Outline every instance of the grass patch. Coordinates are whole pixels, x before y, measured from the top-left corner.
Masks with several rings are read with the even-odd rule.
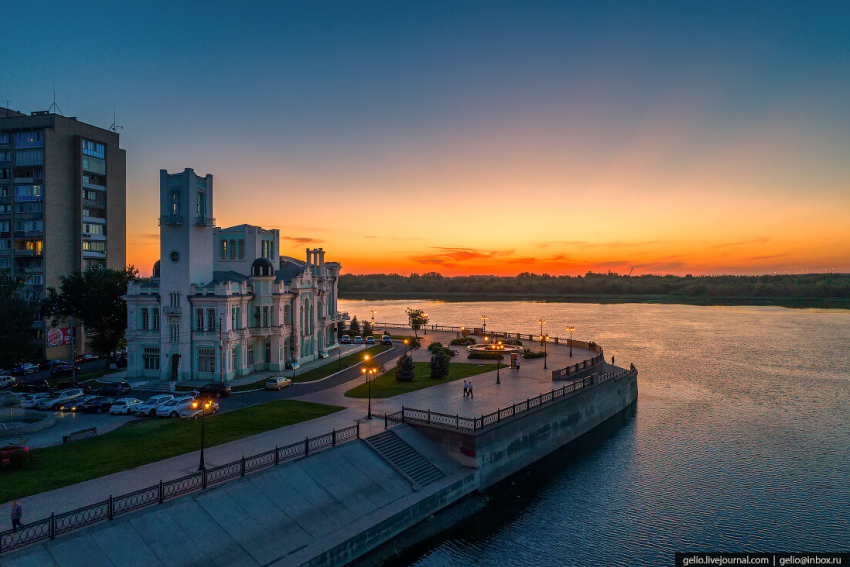
[[[339,371],[340,366],[344,369],[363,361],[365,355],[372,357],[388,349],[379,345],[375,345],[364,350],[342,357],[340,362],[335,361],[299,374],[296,369],[296,376],[292,376],[292,370],[283,375],[290,378],[295,382],[308,382],[318,380],[326,377]]]
[[[100,436],[63,445],[31,450],[31,460],[20,469],[0,468],[0,501],[7,501],[54,489],[165,459],[199,449],[201,420],[149,418],[129,422],[121,427]],[[281,400],[208,417],[205,429],[205,446],[212,446],[327,415],[342,409],[338,407],[291,400]]]
[[[413,382],[400,382],[395,379],[395,371],[393,367],[384,374],[375,379],[371,388],[371,397],[376,398],[385,398],[445,383],[470,377],[479,374],[497,370],[496,364],[486,364],[480,365],[461,363],[450,363],[448,377],[439,380],[430,378],[430,362],[414,362],[415,372]],[[354,398],[366,398],[368,394],[368,386],[364,383],[347,391],[344,396]]]

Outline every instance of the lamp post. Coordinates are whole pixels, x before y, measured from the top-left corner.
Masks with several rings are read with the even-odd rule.
[[[541,342],[543,343],[544,347],[544,369],[548,369],[547,365],[548,357],[547,351],[548,335],[542,335],[541,333]]]
[[[573,332],[575,331],[575,327],[573,326],[569,326],[565,329],[570,332],[570,350],[569,355],[571,359],[573,355],[572,346],[573,348]]]
[[[428,313],[424,313],[423,315],[426,320],[424,324],[423,322],[423,331],[426,336],[427,334],[427,323]]]
[[[368,408],[367,415],[366,419],[372,419],[371,408],[371,381],[370,379],[375,372],[375,368],[364,365],[361,369],[361,371],[366,377],[367,382],[368,398]],[[370,356],[366,355],[364,360],[368,363]]]
[[[201,419],[202,423],[201,438],[201,443],[200,460],[198,470],[199,472],[205,470],[204,455],[204,446],[205,424],[205,416],[206,410],[210,408],[212,403],[209,399],[202,402],[196,401],[192,402],[192,408],[197,409],[201,406]]]
[[[501,384],[500,383],[500,362],[502,357],[501,350],[501,341],[499,341],[497,346],[496,344],[497,351],[496,351],[498,356],[497,359],[497,385]]]
[[[405,355],[407,355],[408,350],[409,340],[408,339],[404,339],[405,351]]]
[[[375,322],[375,315],[377,311],[373,309],[371,311],[370,309],[371,317],[371,329],[374,334]]]
[[[540,328],[541,342],[542,344],[543,336],[543,324],[545,324],[547,322],[541,318],[538,322],[540,324]]]
[[[480,317],[483,321],[483,328],[482,333],[486,335],[486,322],[489,317],[485,315],[483,315]]]

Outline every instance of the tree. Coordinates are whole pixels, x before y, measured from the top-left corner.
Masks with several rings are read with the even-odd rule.
[[[91,338],[89,343],[95,352],[108,353],[118,349],[123,338],[127,323],[127,308],[122,296],[126,294],[128,282],[138,280],[138,271],[131,265],[124,270],[106,269],[91,267],[82,272],[77,271],[63,278],[58,292],[55,288],[48,288],[45,307],[51,317],[59,319],[72,317],[84,326]]]
[[[342,320],[337,323],[337,335],[340,339],[345,333],[346,335],[346,326],[345,321]]]
[[[24,360],[31,357],[34,349],[31,343],[33,322],[39,309],[39,300],[35,295],[27,291],[20,281],[7,280],[0,276],[0,366],[7,368]]]
[[[407,308],[406,312],[408,316],[410,324],[416,335],[418,337],[417,331],[422,328],[422,326],[428,323],[429,318],[423,310],[417,309]]]
[[[396,380],[402,382],[409,382],[413,381],[415,374],[415,368],[412,357],[411,355],[403,355],[398,360],[396,364],[395,373]]]
[[[407,348],[411,352],[420,348],[421,348],[421,343],[420,338],[416,337],[409,337],[405,339]]]
[[[434,351],[431,358],[430,367],[430,378],[435,379],[442,379],[448,375],[449,371],[450,356],[445,351],[450,349],[441,348]]]
[[[365,336],[369,336],[373,334],[373,330],[370,321],[365,321],[363,327],[363,335]]]
[[[360,335],[360,325],[358,321],[356,316],[354,316],[351,321],[350,326],[350,333],[353,335]]]

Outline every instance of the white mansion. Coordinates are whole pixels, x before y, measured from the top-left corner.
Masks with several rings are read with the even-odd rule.
[[[177,174],[160,173],[160,240],[161,260],[156,262],[150,280],[130,284],[127,292],[128,328],[126,333],[128,357],[127,376],[182,380],[231,379],[260,369],[277,371],[328,355],[328,351],[337,347],[335,324],[344,317],[337,312],[337,283],[341,264],[325,261],[323,249],[306,250],[306,262],[279,255],[279,232],[245,224],[224,229],[213,226],[213,176],[198,177],[191,168]]]

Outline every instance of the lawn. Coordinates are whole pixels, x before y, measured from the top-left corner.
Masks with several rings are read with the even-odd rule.
[[[448,376],[440,380],[430,379],[430,362],[414,362],[415,368],[414,380],[410,382],[400,382],[395,379],[395,369],[391,368],[384,374],[375,379],[371,387],[371,397],[376,398],[385,398],[445,383],[470,377],[479,374],[496,370],[496,364],[484,364],[450,363]],[[344,396],[355,398],[366,398],[368,394],[368,386],[364,383],[347,391]]]
[[[199,420],[175,420],[160,418],[148,418],[129,422],[117,429],[99,436],[63,445],[32,450],[30,461],[20,469],[0,468],[0,503],[136,467],[199,449],[201,424]],[[282,400],[228,412],[206,418],[205,446],[213,446],[330,414],[343,408],[291,400]]]
[[[292,378],[294,382],[308,382],[318,380],[326,377],[339,371],[340,366],[344,369],[363,361],[365,355],[374,356],[388,349],[384,346],[376,345],[349,355],[342,357],[340,362],[335,361],[302,373],[295,372],[295,376],[292,377],[292,371],[288,371],[284,376]]]

